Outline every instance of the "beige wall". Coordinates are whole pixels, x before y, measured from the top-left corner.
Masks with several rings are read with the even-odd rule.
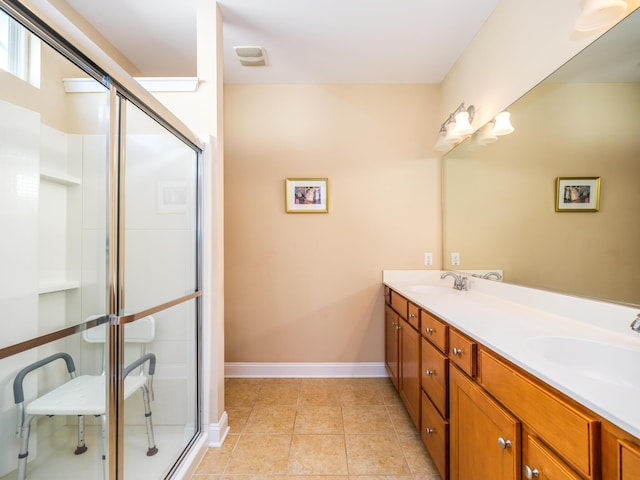
[[[431,148],[438,129],[439,87],[427,85],[225,85],[225,248],[226,362],[383,362],[383,304],[381,277],[382,269],[421,269],[424,251],[434,252],[436,265],[440,262],[440,166]],[[330,210],[328,214],[285,214],[284,185],[286,177],[328,177]]]

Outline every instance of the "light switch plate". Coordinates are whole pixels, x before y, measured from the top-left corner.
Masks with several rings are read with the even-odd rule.
[[[451,265],[454,266],[459,266],[460,264],[460,253],[458,252],[452,252],[451,255]]]

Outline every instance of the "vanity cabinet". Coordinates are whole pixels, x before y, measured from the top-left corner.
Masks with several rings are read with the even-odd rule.
[[[392,290],[386,298],[387,367],[432,459],[443,480],[500,479],[581,480],[640,480],[640,439],[631,435],[503,357],[430,312],[427,305],[416,305]],[[410,323],[409,314],[417,310],[419,322]],[[416,390],[419,404],[416,408]]]

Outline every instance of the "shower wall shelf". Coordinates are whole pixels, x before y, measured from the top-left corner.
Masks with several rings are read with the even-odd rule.
[[[81,178],[66,175],[62,175],[50,173],[41,172],[40,175],[41,180],[57,183],[68,186],[81,185]]]
[[[80,281],[65,281],[64,280],[57,282],[53,281],[41,284],[39,287],[38,291],[39,295],[77,289],[80,288]]]

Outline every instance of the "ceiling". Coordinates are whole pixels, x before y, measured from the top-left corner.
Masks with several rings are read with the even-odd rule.
[[[223,17],[224,77],[226,83],[440,83],[477,32],[501,0],[218,0]],[[65,0],[71,6],[100,32],[146,76],[196,76],[196,0],[154,0],[152,9],[148,8],[150,2],[142,0]],[[262,46],[266,52],[267,67],[241,67],[233,52],[233,46]]]

